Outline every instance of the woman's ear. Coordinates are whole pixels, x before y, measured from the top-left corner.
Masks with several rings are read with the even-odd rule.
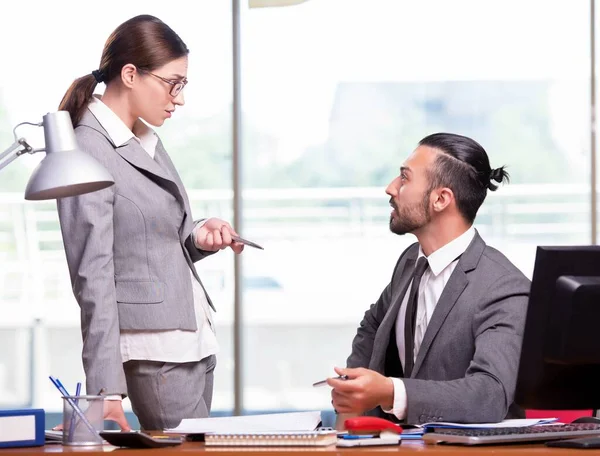
[[[121,81],[126,88],[132,88],[134,84],[135,80],[139,73],[136,68],[133,64],[127,64],[122,67],[121,72]]]

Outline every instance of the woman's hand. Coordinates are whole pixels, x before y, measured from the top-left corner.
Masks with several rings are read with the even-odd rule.
[[[230,224],[218,218],[209,218],[198,228],[194,230],[193,234],[196,247],[206,251],[218,251],[230,247],[234,252],[238,254],[242,252],[244,248],[244,244],[233,241],[231,236],[237,234]]]
[[[125,416],[125,415],[121,400],[104,400],[104,419],[114,421],[119,425],[122,431],[131,431],[131,428]]]
[[[125,416],[124,410],[122,406],[122,400],[104,400],[104,419],[114,421],[119,425],[122,431],[131,431],[131,428]],[[64,425],[60,424],[52,428],[52,430],[59,431],[63,431],[63,426]]]

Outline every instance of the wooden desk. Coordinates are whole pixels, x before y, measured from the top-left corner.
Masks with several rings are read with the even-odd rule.
[[[11,455],[23,456],[28,455],[35,456],[45,453],[78,453],[90,456],[95,455],[102,455],[114,451],[125,456],[130,453],[140,454],[144,452],[156,456],[176,456],[182,453],[198,452],[209,453],[218,453],[223,456],[269,456],[280,453],[300,455],[307,453],[318,453],[324,456],[362,456],[373,455],[382,456],[386,454],[402,452],[423,456],[457,456],[461,455],[471,456],[480,455],[513,456],[539,454],[568,455],[578,451],[571,449],[548,448],[542,444],[531,445],[489,446],[472,447],[441,445],[427,445],[419,441],[405,441],[400,446],[352,448],[337,448],[333,446],[320,448],[300,447],[291,448],[279,447],[237,447],[222,448],[216,447],[206,448],[203,443],[197,443],[187,442],[179,446],[153,449],[121,449],[107,445],[100,447],[81,448],[71,447],[65,447],[55,444],[42,447],[13,449],[0,449],[0,456]],[[584,450],[579,454],[600,456],[600,450]]]

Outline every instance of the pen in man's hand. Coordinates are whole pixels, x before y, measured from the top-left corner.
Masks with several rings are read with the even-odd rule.
[[[313,385],[311,386],[315,387],[322,386],[327,384],[327,379],[326,379],[313,383]],[[339,380],[348,380],[348,376],[346,375],[340,375],[342,376],[334,377],[334,379]]]
[[[261,246],[253,242],[240,237],[241,236],[231,235],[232,240],[236,242],[240,243],[259,249],[263,250],[265,249]]]

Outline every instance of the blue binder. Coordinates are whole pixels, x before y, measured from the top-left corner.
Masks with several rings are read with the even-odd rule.
[[[43,409],[24,409],[20,410],[0,410],[0,448],[13,447],[42,446],[45,441],[45,413]]]

